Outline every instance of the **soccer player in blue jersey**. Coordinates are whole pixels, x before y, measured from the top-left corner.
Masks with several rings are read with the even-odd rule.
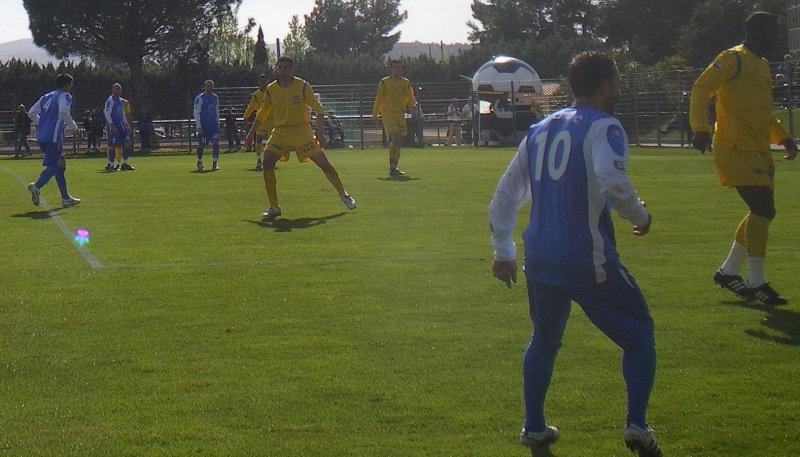
[[[194,108],[193,113],[198,133],[197,164],[198,171],[204,169],[202,161],[204,147],[210,143],[212,144],[212,157],[213,159],[212,170],[218,170],[219,144],[219,130],[220,116],[218,95],[214,93],[214,83],[211,79],[204,82],[204,91],[196,96],[194,103]]]
[[[66,163],[63,154],[63,142],[65,129],[75,132],[79,128],[70,113],[72,102],[71,94],[73,78],[70,74],[59,74],[55,80],[55,90],[44,95],[29,109],[28,115],[37,126],[37,142],[42,151],[44,156],[42,164],[45,168],[41,173],[37,181],[29,184],[28,189],[31,195],[32,203],[37,207],[40,203],[40,189],[49,182],[54,176],[61,194],[63,208],[70,207],[80,203],[80,199],[70,196],[67,190],[67,184],[65,175]]]
[[[131,135],[132,131],[131,112],[130,104],[126,99],[121,97],[122,87],[119,83],[112,84],[112,95],[109,96],[104,105],[104,115],[107,123],[108,141],[108,161],[106,167],[106,171],[123,170],[135,170],[127,162],[132,149]],[[115,149],[122,148],[121,163],[115,167]]]
[[[601,53],[578,54],[569,66],[568,79],[575,96],[574,106],[559,110],[531,127],[508,168],[498,184],[489,208],[491,239],[494,250],[493,275],[510,286],[517,279],[516,248],[512,235],[518,209],[528,200],[532,200],[529,224],[523,235],[525,250],[525,269],[531,318],[534,330],[523,360],[525,416],[520,442],[531,447],[549,445],[559,437],[559,429],[545,422],[544,405],[557,355],[573,301],[580,305],[593,324],[622,349],[622,371],[627,387],[627,422],[623,435],[624,443],[642,457],[660,457],[662,453],[646,420],[646,410],[655,375],[656,361],[653,320],[639,286],[621,262],[617,251],[611,213],[612,208],[632,224],[634,236],[648,234],[652,218],[639,199],[625,173],[629,154],[627,136],[620,123],[613,115],[619,92],[620,74],[614,61]]]

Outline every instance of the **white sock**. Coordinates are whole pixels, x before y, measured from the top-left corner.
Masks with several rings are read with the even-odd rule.
[[[765,257],[748,257],[748,265],[747,286],[753,288],[758,287],[767,282],[765,276],[764,269]]]
[[[747,247],[734,240],[727,258],[719,269],[723,274],[730,275],[738,275],[741,268],[744,262],[747,258]]]

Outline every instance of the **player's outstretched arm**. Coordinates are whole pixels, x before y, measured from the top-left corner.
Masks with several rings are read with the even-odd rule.
[[[784,157],[784,160],[794,160],[798,152],[798,149],[796,144],[792,138],[785,138],[780,144],[786,149],[787,153]]]

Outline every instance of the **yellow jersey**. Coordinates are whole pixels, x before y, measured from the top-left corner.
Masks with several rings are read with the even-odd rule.
[[[314,95],[313,89],[309,83],[294,76],[292,82],[286,87],[281,87],[276,79],[267,86],[266,96],[261,108],[257,113],[256,119],[263,124],[271,114],[275,115],[274,127],[291,126],[297,125],[310,124],[309,107],[318,115],[324,112],[323,107]]]
[[[250,116],[252,114],[258,112],[262,105],[266,96],[266,87],[263,91],[259,88],[252,94],[248,104],[244,112],[243,117],[246,121]]]
[[[416,102],[410,81],[406,78],[402,77],[397,81],[390,76],[386,76],[379,82],[372,113],[374,118],[382,111],[401,112],[408,108],[416,109]]]
[[[728,149],[735,148],[742,151],[769,151],[770,142],[779,143],[790,136],[779,120],[773,115],[772,80],[768,61],[754,54],[742,44],[720,53],[716,58],[697,79],[692,88],[690,107],[690,123],[693,131],[708,131],[708,100],[716,94],[716,125],[714,143]]]

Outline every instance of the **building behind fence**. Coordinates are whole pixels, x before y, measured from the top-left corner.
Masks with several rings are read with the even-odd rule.
[[[622,76],[621,86],[622,96],[617,109],[617,115],[628,133],[630,143],[638,145],[689,145],[688,116],[683,115],[682,96],[691,91],[691,86],[702,70],[697,70],[630,73]],[[373,123],[371,115],[377,84],[335,85],[315,85],[314,90],[327,112],[332,111],[341,123],[344,147],[357,148],[382,144],[385,140],[379,125]],[[497,94],[474,94],[469,81],[449,83],[414,83],[415,92],[424,114],[423,135],[424,145],[443,144],[447,135],[446,108],[455,97],[462,106],[478,97],[491,103]],[[195,93],[187,90],[185,106],[149,106],[150,113],[162,113],[161,118],[154,121],[156,129],[155,139],[163,147],[183,149],[191,147],[194,140],[195,129],[192,117],[192,104]],[[544,93],[534,96],[539,109],[544,116],[573,102],[566,79],[543,80]],[[244,136],[247,125],[241,117],[255,87],[219,87],[215,89],[219,96],[221,113],[230,108],[239,118],[240,134]],[[14,100],[12,95],[0,94],[0,125],[2,153],[8,154],[13,146],[13,117],[16,106],[23,102],[27,107],[35,101]],[[794,106],[800,94],[800,75],[791,71],[775,80],[774,101],[776,108]],[[79,122],[82,113],[104,103],[107,94],[99,94],[96,100],[82,100],[76,96],[73,117]],[[467,137],[477,146],[489,145],[482,138],[469,135],[470,120],[465,120]],[[531,110],[530,102],[517,94],[511,94],[513,99],[520,103],[517,110]],[[66,145],[78,153],[86,141],[78,136]],[[787,110],[787,129],[795,136],[793,110]],[[410,119],[409,131],[413,130],[416,120]],[[775,63],[773,73],[777,75],[780,63]],[[798,62],[786,62],[793,70]],[[225,139],[221,137],[221,145],[225,147]]]

